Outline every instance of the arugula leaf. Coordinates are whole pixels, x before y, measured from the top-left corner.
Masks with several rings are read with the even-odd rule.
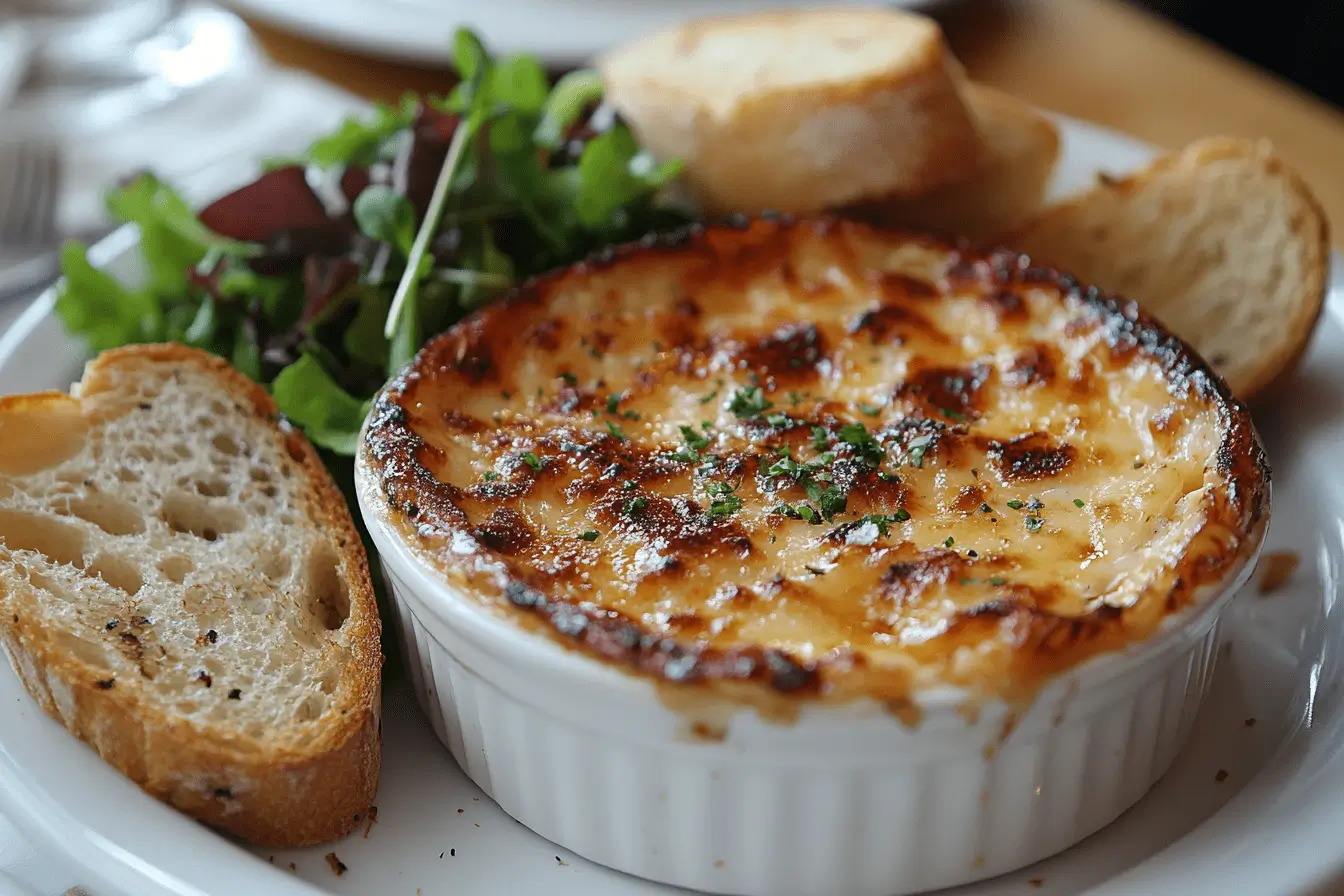
[[[487,80],[487,88],[493,101],[507,105],[516,111],[529,114],[540,113],[545,106],[551,91],[545,70],[537,58],[529,55],[512,55],[499,60],[489,72]]]
[[[538,147],[554,150],[559,147],[569,126],[579,119],[588,106],[601,101],[604,95],[604,85],[600,73],[593,69],[581,69],[567,73],[561,77],[545,103],[542,118],[534,132],[533,139]]]
[[[390,244],[404,256],[409,255],[416,233],[416,212],[409,199],[386,185],[376,184],[365,188],[353,203],[353,214],[356,222],[362,232],[373,239]]]
[[[112,276],[93,267],[88,260],[85,246],[69,241],[61,249],[61,266],[64,277],[57,285],[55,310],[66,330],[83,338],[95,352],[128,344],[161,338],[163,323],[158,304],[148,293],[128,289]]]
[[[339,455],[349,456],[355,453],[360,429],[371,405],[371,400],[361,401],[342,389],[315,358],[305,352],[297,361],[283,369],[275,379],[271,391],[281,412],[302,428],[314,443]]]
[[[420,103],[415,96],[407,94],[398,105],[379,104],[375,106],[373,116],[367,120],[352,118],[345,121],[337,131],[313,142],[304,154],[306,161],[323,168],[344,164],[368,165],[380,159],[384,154],[385,144],[399,132],[410,126]]]
[[[650,156],[642,151],[629,128],[618,125],[592,139],[584,148],[578,166],[579,190],[573,204],[579,221],[592,230],[617,229],[625,223],[626,207],[671,181],[680,172],[680,163],[655,164]]]

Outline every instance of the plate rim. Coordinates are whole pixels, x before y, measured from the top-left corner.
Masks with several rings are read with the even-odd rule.
[[[237,857],[244,868],[242,885],[266,884],[268,890],[246,890],[220,876],[214,863],[168,862],[146,856],[190,852],[172,848],[136,853],[87,826],[68,805],[51,796],[35,777],[14,761],[0,737],[0,781],[0,809],[23,834],[41,844],[46,854],[66,859],[94,879],[85,885],[108,886],[140,896],[221,896],[258,892],[281,896],[330,896],[327,890],[266,863],[253,852],[209,830],[145,794],[107,765],[94,766],[100,777],[131,793],[152,820],[133,827],[155,831],[151,843],[179,843],[183,835],[208,847],[215,858]],[[1284,876],[1275,882],[1285,894],[1339,880],[1344,873],[1344,849],[1308,853],[1314,861],[1297,860],[1278,872]],[[0,364],[4,363],[55,315],[56,289],[50,288],[34,299],[0,337]],[[1155,154],[1161,150],[1110,128],[1052,113],[1066,140],[1073,134]],[[139,242],[135,225],[123,225],[89,249],[90,260],[99,267],[116,261]],[[1344,254],[1333,249],[1325,316],[1344,329]],[[1126,883],[1154,860],[1177,844],[1180,839],[1097,885],[1096,889],[1128,891]],[[9,668],[0,668],[6,679],[2,687],[22,693],[26,703],[21,711],[40,713]],[[1239,794],[1184,835],[1188,837],[1241,798]],[[1287,741],[1265,758],[1256,775],[1270,766],[1287,745]],[[89,759],[98,760],[82,742],[69,737],[71,750],[87,751]],[[195,872],[188,876],[165,870],[165,865],[179,865]],[[1335,811],[1336,819],[1344,819],[1343,803]],[[42,714],[41,723],[59,725]],[[84,803],[86,815],[93,796]]]

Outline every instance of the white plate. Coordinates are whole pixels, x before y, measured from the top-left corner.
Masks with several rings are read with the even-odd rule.
[[[1336,447],[1344,440],[1344,282],[1337,267],[1327,316],[1300,376],[1279,394],[1292,398],[1258,420],[1276,468],[1274,521],[1267,549],[1300,552],[1302,567],[1283,589],[1263,598],[1250,586],[1228,610],[1229,641],[1210,698],[1188,747],[1169,774],[1142,802],[1109,828],[1063,855],[1021,872],[955,892],[964,894],[1071,893],[1093,888],[1097,894],[1298,893],[1344,870],[1344,756],[1344,670],[1338,665],[1344,622],[1335,606],[1344,560],[1344,467]],[[331,847],[255,855],[144,796],[37,709],[6,665],[0,674],[0,809],[41,846],[79,868],[94,896],[313,896],[320,893],[480,896],[541,893],[557,896],[651,896],[675,892],[608,871],[562,852],[509,819],[470,783],[433,736],[402,685],[389,687],[385,708],[383,777],[376,824]],[[50,315],[50,298],[40,300],[0,342],[0,392],[65,386],[79,376],[81,353]],[[1119,172],[1142,162],[1152,150],[1125,138],[1070,121],[1058,188],[1081,187],[1100,169]],[[134,237],[124,230],[99,247],[96,258],[127,277]],[[324,856],[332,851],[349,869],[337,878]]]
[[[844,0],[488,0],[224,0],[244,14],[311,39],[382,56],[446,67],[452,34],[460,23],[488,35],[494,52],[532,52],[552,63],[579,63],[602,50],[642,34],[687,19],[774,6],[815,6]],[[925,8],[947,0],[894,0],[886,5],[910,8]]]

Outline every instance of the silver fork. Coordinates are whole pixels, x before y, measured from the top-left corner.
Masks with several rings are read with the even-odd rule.
[[[61,156],[56,146],[30,141],[0,144],[0,299],[28,289],[55,276],[57,264],[58,231],[56,217],[61,183]]]

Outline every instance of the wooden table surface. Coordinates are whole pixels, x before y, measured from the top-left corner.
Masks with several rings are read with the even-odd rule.
[[[973,77],[1021,96],[1037,105],[1108,126],[1165,147],[1175,148],[1198,137],[1215,134],[1269,137],[1319,194],[1333,222],[1344,221],[1344,113],[1148,13],[1115,0],[961,0],[941,15],[952,47]],[[445,72],[373,59],[322,46],[255,24],[255,31],[265,49],[281,64],[304,69],[370,98],[393,99],[408,90],[444,90]]]

